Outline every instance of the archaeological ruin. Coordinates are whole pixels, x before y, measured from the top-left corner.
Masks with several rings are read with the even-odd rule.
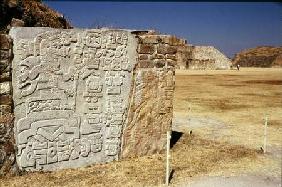
[[[69,23],[59,14],[39,3],[31,3],[25,0],[23,6],[32,8],[19,9],[20,12],[13,12],[17,4],[4,4],[5,16],[11,13],[16,13],[11,17],[7,17],[0,35],[0,176],[8,173],[15,174],[22,171],[55,170],[65,168],[83,167],[89,165],[162,152],[165,148],[166,138],[166,132],[171,130],[175,69],[228,69],[229,63],[215,48],[193,46],[183,39],[168,35],[163,35],[153,31],[145,31],[110,29],[72,29]],[[30,14],[22,13],[31,9],[36,16],[24,17]],[[49,16],[36,12],[41,9],[46,9]],[[33,23],[27,21],[33,17],[37,19]]]
[[[212,46],[199,46],[189,45],[185,45],[178,48],[177,56],[178,58],[178,63],[176,67],[178,69],[182,69],[203,70],[219,70],[230,69],[230,68],[232,64],[230,59],[225,56],[224,54],[214,47]]]
[[[165,149],[166,141],[166,132],[171,130],[174,84],[174,70],[177,63],[176,53],[179,46],[184,46],[186,41],[169,35],[161,35],[148,31],[119,30],[109,29],[56,29],[44,27],[13,27],[8,35],[2,34],[1,39],[1,138],[5,145],[0,148],[2,173],[9,169],[31,171],[81,167],[97,163],[104,163],[125,158],[146,155],[160,152]]]

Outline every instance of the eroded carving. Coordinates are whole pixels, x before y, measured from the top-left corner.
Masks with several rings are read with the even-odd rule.
[[[16,141],[18,148],[17,161],[20,168],[28,170],[50,170],[57,168],[75,167],[97,162],[104,162],[118,159],[123,125],[127,112],[130,88],[132,67],[134,66],[134,57],[130,57],[128,49],[136,43],[129,42],[130,35],[128,31],[95,30],[50,30],[36,35],[33,39],[19,38],[15,37],[14,42],[15,57],[13,64],[13,78],[14,90],[15,112],[16,117],[15,126]]]

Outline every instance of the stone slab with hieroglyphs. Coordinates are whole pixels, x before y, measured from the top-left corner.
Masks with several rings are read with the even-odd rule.
[[[13,70],[13,75],[12,79],[15,120],[15,135],[17,147],[17,162],[20,168],[26,170],[52,170],[64,168],[84,166],[94,163],[103,163],[118,159],[120,153],[122,130],[127,115],[133,67],[136,63],[136,54],[137,43],[133,35],[128,30],[115,30],[99,29],[82,30],[76,29],[68,30],[45,28],[12,28],[10,34],[13,39],[13,47],[14,57],[12,66]]]

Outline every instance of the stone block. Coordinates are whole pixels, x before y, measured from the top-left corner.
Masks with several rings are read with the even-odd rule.
[[[135,76],[132,99],[129,110],[128,123],[124,131],[122,147],[122,157],[124,158],[140,156],[148,154],[160,153],[165,150],[166,142],[166,132],[171,130],[171,126],[173,111],[173,101],[174,81],[173,77],[174,69],[158,68],[153,69],[136,69]]]
[[[0,83],[0,95],[4,95],[11,94],[11,82],[8,81]]]
[[[1,71],[0,78],[0,84],[2,82],[11,81],[11,74],[8,70],[4,69],[3,68],[3,72],[1,67],[0,65],[0,73]]]
[[[157,53],[165,55],[165,54],[169,54],[173,55],[171,54],[176,54],[177,50],[177,47],[166,45],[159,45],[157,48]]]
[[[11,57],[11,51],[9,50],[0,50],[0,61],[2,61],[9,60]]]
[[[157,44],[161,42],[161,39],[159,35],[141,35],[143,36],[139,36],[140,40],[140,43],[145,44]]]
[[[19,168],[25,170],[56,170],[62,168],[79,167],[91,164],[109,162],[119,158],[122,133],[122,129],[126,120],[133,68],[136,64],[137,55],[136,50],[138,45],[135,36],[126,30],[109,30],[105,29],[81,30],[65,30],[46,28],[23,28],[13,28],[10,32],[14,42],[13,77],[13,98],[15,105],[14,111],[15,117],[15,134],[18,150],[22,150],[17,157]],[[23,44],[32,43],[22,48]],[[31,53],[26,56],[25,52]]]
[[[4,64],[0,64],[0,71],[2,74],[9,72],[10,72],[11,67],[9,67],[11,66],[7,64],[7,65]],[[4,76],[5,75],[3,75],[3,76]],[[1,80],[1,82],[2,82],[2,81]]]
[[[155,51],[155,46],[154,45],[146,44],[141,44],[140,43],[138,52],[141,54],[153,54]]]
[[[12,96],[10,95],[0,95],[0,105],[12,105]]]
[[[187,41],[183,39],[180,39],[174,36],[165,36],[162,38],[163,42],[163,43],[173,46],[182,46],[188,43],[187,42]]]
[[[168,59],[176,61],[177,59],[176,60],[176,55],[174,55],[166,54],[165,57],[166,55],[166,59]]]
[[[166,141],[165,137],[166,131],[171,129],[173,88],[174,90],[173,73],[174,69],[163,68],[166,61],[163,59],[157,68],[154,61],[149,58],[149,54],[156,53],[154,45],[140,44],[136,36],[127,30],[93,29],[84,29],[63,30],[59,29],[18,27],[11,30],[10,34],[13,39],[13,51],[12,76],[14,111],[15,116],[14,128],[17,150],[17,163],[21,170],[53,170],[86,166],[91,164],[108,162],[133,155],[144,155],[164,151]],[[147,55],[147,60],[139,60],[142,55]],[[128,136],[131,132],[135,136]],[[123,144],[125,152],[121,148]]]
[[[180,46],[188,44],[186,43],[188,42],[184,39],[180,39],[174,36],[168,35],[144,35],[140,36],[141,43],[146,44],[166,44],[174,46]]]
[[[155,59],[154,62],[154,66],[157,68],[162,68],[166,65],[166,61],[163,59]]]
[[[153,68],[154,67],[154,63],[150,60],[139,60],[138,65],[138,67],[143,68]]]
[[[150,56],[146,54],[142,54],[140,55],[139,56],[139,60],[149,60],[150,58]]]
[[[168,59],[166,61],[167,66],[175,67],[177,65],[177,61],[176,60],[172,60]]]
[[[154,59],[165,59],[165,55],[161,54],[153,54],[151,58]]]
[[[11,113],[12,111],[12,107],[9,105],[0,105],[0,116],[6,115]]]
[[[21,19],[12,18],[10,25],[11,23],[11,27],[24,27],[25,24],[24,21],[20,20]]]
[[[5,34],[0,34],[0,49],[6,49],[7,50],[11,48],[11,41],[12,43],[10,36]]]

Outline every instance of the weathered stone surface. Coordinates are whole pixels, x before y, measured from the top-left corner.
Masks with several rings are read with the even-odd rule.
[[[140,60],[138,64],[138,67],[143,68],[154,68],[155,66],[153,62],[154,61],[148,60]]]
[[[173,75],[174,69],[168,69],[159,68],[155,69],[140,69],[135,72],[135,78],[133,88],[132,98],[129,110],[128,122],[123,135],[122,157],[132,157],[155,153],[163,151],[165,149],[166,141],[166,132],[171,130],[172,113],[174,84]]]
[[[10,72],[10,67],[11,67],[9,63],[9,62],[8,58],[7,60],[0,60],[0,71],[1,73],[5,73]]]
[[[9,50],[0,50],[0,61],[4,61],[10,58],[11,54],[11,51]]]
[[[151,44],[145,44],[128,30],[109,30],[105,29],[99,30],[65,30],[45,28],[29,28],[13,28],[10,33],[14,41],[13,48],[14,57],[12,67],[13,97],[15,118],[14,125],[17,150],[17,163],[22,170],[52,170],[64,168],[84,166],[95,163],[101,163],[128,157],[150,154],[163,151],[166,141],[166,132],[171,129],[173,92],[174,88],[174,66],[177,62],[173,58],[156,52],[157,47],[161,43]],[[172,47],[167,43],[164,47]]]
[[[170,59],[176,61],[177,60],[176,55],[174,55],[166,54],[166,59]]]
[[[172,46],[178,46],[187,44],[187,41],[184,39],[180,39],[174,36],[171,36],[167,37],[169,36],[165,36],[161,39],[164,41],[162,42]]]
[[[153,35],[155,34],[151,35],[145,34],[146,35],[139,36],[141,41],[140,43],[143,44],[157,44],[162,42],[162,41],[159,35]]]
[[[7,81],[8,82],[4,82],[0,83],[0,95],[9,94],[11,93],[11,82]]]
[[[168,59],[166,61],[166,65],[172,67],[176,67],[177,63],[177,61],[176,60]]]
[[[127,122],[123,134],[122,152],[121,154],[123,158],[132,157],[150,154],[164,151],[166,142],[166,132],[171,130],[171,126],[173,102],[174,80],[174,67],[177,62],[175,60],[167,59],[163,54],[157,53],[157,49],[152,56],[151,54],[148,60],[140,60],[139,57],[138,65],[134,72],[134,79],[131,93],[130,105]],[[151,36],[145,35],[139,37],[140,46],[144,44],[154,46],[155,50],[163,42],[162,38],[167,38],[168,41],[171,36]],[[167,44],[163,47],[172,47]],[[140,56],[142,52],[138,51]]]
[[[0,95],[0,105],[12,105],[12,96],[10,95]]]
[[[107,162],[119,159],[122,130],[127,115],[128,101],[132,76],[132,71],[135,64],[137,43],[135,37],[125,30],[59,30],[47,28],[13,28],[10,33],[14,40],[13,83],[13,97],[15,105],[15,133],[18,150],[17,161],[20,168],[27,170],[51,170],[63,168],[84,166],[89,164]]]
[[[154,62],[155,67],[158,68],[163,68],[166,64],[166,60],[160,59],[155,59]]]
[[[191,51],[191,59],[188,60],[188,68],[191,69],[230,69],[231,65],[231,60],[218,50],[212,46],[191,46],[192,50]]]
[[[144,54],[140,54],[142,55],[139,55],[139,60],[149,60],[149,55]]]
[[[176,56],[177,62],[176,68],[181,69],[189,69],[189,62],[191,61],[192,57],[192,46],[188,45],[184,45],[182,46],[178,46],[177,48],[177,52],[175,56]]]
[[[10,105],[0,105],[0,116],[10,114],[12,111],[12,106]]]
[[[0,34],[0,49],[6,49],[6,50],[11,48],[11,39],[9,35],[4,34]]]
[[[139,44],[139,53],[144,54],[153,54],[155,52],[155,48],[154,45],[145,44],[141,44],[140,46]]]
[[[1,68],[0,67],[0,71],[3,73],[0,74],[0,82],[11,81],[11,74],[8,69],[8,68],[7,66],[5,70],[4,68],[2,69]],[[1,70],[4,70],[2,71]]]
[[[17,167],[15,163],[15,156],[16,158],[14,146],[15,142],[14,143],[13,128],[13,115],[9,114],[4,114],[6,115],[0,115],[0,176],[5,175],[8,173],[11,174],[16,174],[17,172]]]
[[[151,57],[151,59],[164,59],[165,57],[165,55],[156,53],[157,54],[153,54]]]
[[[20,20],[21,19],[12,18],[10,25],[11,23],[11,27],[23,27],[25,25],[24,21]]]
[[[184,45],[188,42],[187,41],[183,39],[180,39],[174,36],[166,35],[158,35],[154,34],[150,35],[151,34],[146,34],[139,37],[141,39],[141,43],[146,44],[167,44],[171,46]]]
[[[170,55],[175,54],[176,54],[177,50],[177,48],[172,46],[160,45],[159,45],[157,49],[157,53],[164,54],[164,55],[167,54],[172,54]]]

